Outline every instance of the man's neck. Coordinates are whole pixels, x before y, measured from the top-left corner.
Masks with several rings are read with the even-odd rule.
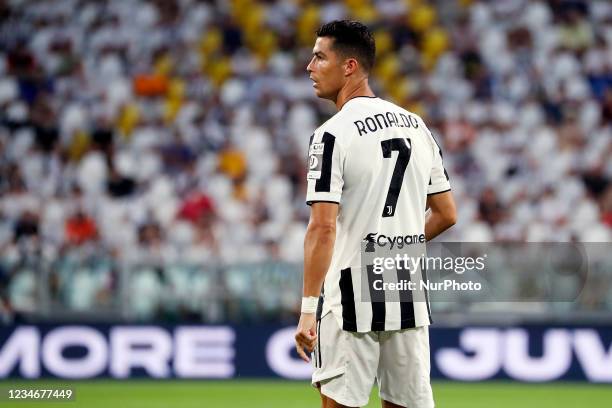
[[[357,82],[353,83],[349,80],[345,85],[339,92],[336,98],[335,103],[338,110],[341,110],[345,103],[352,99],[356,97],[363,96],[373,97],[375,96],[373,92],[369,86],[367,76]]]

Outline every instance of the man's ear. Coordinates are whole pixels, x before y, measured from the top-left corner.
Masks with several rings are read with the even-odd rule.
[[[344,72],[345,76],[351,75],[352,74],[357,70],[359,66],[357,60],[353,58],[349,58],[345,60],[344,68]]]

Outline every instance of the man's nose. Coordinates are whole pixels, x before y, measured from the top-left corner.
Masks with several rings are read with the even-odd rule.
[[[309,73],[313,72],[312,66],[313,64],[313,60],[311,59],[306,68],[307,72]]]

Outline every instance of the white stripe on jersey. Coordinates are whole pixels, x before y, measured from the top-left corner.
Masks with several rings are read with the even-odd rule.
[[[319,316],[332,312],[344,330],[360,332],[394,330],[431,324],[428,301],[415,301],[393,302],[385,295],[385,302],[362,301],[361,277],[368,273],[361,270],[361,244],[368,234],[383,234],[389,237],[410,235],[424,241],[426,196],[450,190],[449,180],[442,162],[442,152],[420,117],[394,104],[376,97],[357,97],[348,101],[340,111],[314,132],[309,148],[307,204],[322,201],[339,203],[336,238],[331,264],[325,279]]]

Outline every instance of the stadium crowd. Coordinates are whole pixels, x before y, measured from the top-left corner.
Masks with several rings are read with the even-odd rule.
[[[352,17],[371,25],[377,40],[377,61],[372,80],[375,91],[422,116],[442,146],[459,212],[458,223],[443,239],[482,242],[557,241],[612,242],[612,3],[604,0],[492,1],[355,0],[335,1],[226,1],[164,0],[150,1],[0,1],[0,282],[4,309],[36,310],[39,280],[34,269],[24,266],[34,255],[47,262],[84,255],[153,267],[179,263],[224,264],[277,261],[301,262],[303,238],[309,212],[304,202],[307,142],[315,127],[335,112],[332,104],[316,99],[305,69],[310,56],[316,28],[324,21]],[[77,285],[74,303],[86,308],[106,298],[120,279],[115,267],[108,267],[102,275],[82,279],[57,277],[56,287]],[[155,271],[133,281],[140,293],[159,293],[162,283]]]

